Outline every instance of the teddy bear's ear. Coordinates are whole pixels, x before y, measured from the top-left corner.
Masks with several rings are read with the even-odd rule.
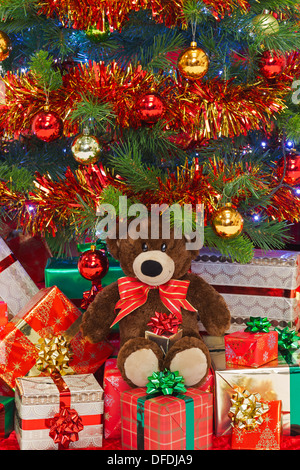
[[[120,240],[107,237],[106,240],[106,244],[109,252],[113,257],[114,259],[118,260],[119,256],[119,241]]]

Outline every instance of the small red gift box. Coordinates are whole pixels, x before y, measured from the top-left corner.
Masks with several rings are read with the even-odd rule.
[[[232,449],[255,450],[280,450],[281,424],[281,401],[270,401],[266,402],[269,406],[269,411],[263,415],[263,420],[262,424],[258,425],[252,430],[240,429],[233,427],[232,434],[232,440],[231,445]]]
[[[190,387],[184,394],[148,396],[145,388],[137,388],[122,393],[121,398],[122,433],[122,448],[134,450],[208,450],[212,448],[213,417],[213,395]]]
[[[122,377],[117,365],[117,358],[110,358],[105,363],[103,380],[104,398],[104,433],[105,439],[112,438],[117,439],[121,439],[121,405],[120,400],[122,391],[131,390],[131,388]]]
[[[278,357],[278,331],[262,332],[255,333],[251,332],[240,331],[226,335],[224,336],[225,344],[225,352],[226,362],[245,366],[258,367],[275,359]]]
[[[25,306],[0,332],[0,378],[13,389],[17,377],[45,375],[49,375],[49,371],[39,370],[37,366],[41,344],[50,338],[58,338],[62,336],[69,341],[70,359],[67,365],[67,373],[74,374],[95,373],[110,355],[113,349],[111,345],[105,341],[95,344],[91,343],[83,337],[80,328],[82,315],[75,305],[55,286],[50,288],[41,289]]]

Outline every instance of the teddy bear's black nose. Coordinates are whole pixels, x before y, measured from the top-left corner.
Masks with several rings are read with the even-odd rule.
[[[160,275],[163,269],[160,263],[156,261],[152,260],[147,260],[143,262],[141,266],[141,271],[145,276],[154,277]]]

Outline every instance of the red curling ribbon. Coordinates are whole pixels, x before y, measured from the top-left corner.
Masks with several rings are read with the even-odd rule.
[[[18,260],[16,258],[12,253],[0,261],[0,273],[2,272],[10,266],[15,262]]]
[[[76,410],[70,408],[71,402],[71,392],[63,378],[57,374],[50,375],[59,391],[60,397],[60,407],[59,411],[50,421],[50,428],[49,435],[58,446],[59,449],[68,449],[70,444],[78,440],[78,433],[84,428],[81,417],[78,414]]]
[[[100,280],[100,283],[93,282],[91,289],[88,291],[83,292],[83,299],[80,306],[83,310],[86,310],[90,304],[95,298],[98,293],[103,289],[103,287]]]
[[[172,313],[168,314],[159,312],[155,312],[155,316],[151,317],[151,321],[147,325],[151,327],[154,334],[160,335],[172,334],[176,334],[181,323],[176,315]]]
[[[150,289],[158,289],[159,291],[160,299],[168,310],[177,316],[180,322],[182,321],[181,308],[183,308],[189,311],[198,311],[185,299],[190,282],[187,280],[176,280],[172,279],[168,282],[159,286],[150,286],[133,277],[123,277],[118,280],[118,283],[120,298],[116,305],[115,310],[120,309],[120,311],[111,326],[115,325],[119,321],[145,303],[147,300]]]

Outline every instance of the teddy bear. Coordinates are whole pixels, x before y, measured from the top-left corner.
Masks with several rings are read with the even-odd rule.
[[[159,237],[152,239],[151,236],[131,237],[129,232],[127,237],[107,237],[106,242],[109,253],[118,261],[125,276],[106,286],[98,293],[83,315],[81,326],[82,333],[93,344],[108,338],[112,325],[119,323],[120,347],[117,358],[117,365],[124,380],[132,387],[143,387],[147,385],[149,377],[155,372],[167,370],[178,371],[183,378],[186,386],[198,386],[204,382],[211,364],[209,350],[200,336],[198,321],[201,321],[209,335],[222,336],[229,328],[231,319],[229,310],[223,298],[215,289],[199,276],[190,272],[191,262],[199,254],[199,250],[188,249],[184,235],[179,237],[172,228],[167,238]],[[154,341],[145,337],[145,331],[150,329],[148,324],[154,316],[156,311],[167,314],[171,312],[180,318],[182,337],[171,346],[166,355]],[[150,234],[151,222],[149,217],[148,224]]]

